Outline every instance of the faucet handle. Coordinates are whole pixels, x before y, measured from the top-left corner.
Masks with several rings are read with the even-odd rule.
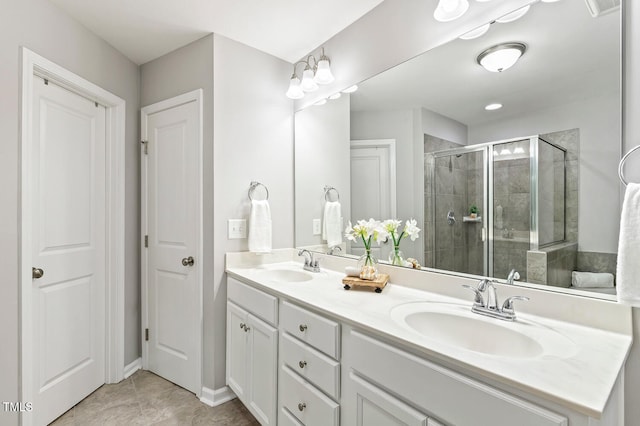
[[[519,300],[526,301],[530,300],[529,297],[523,296],[512,296],[508,298],[507,298],[503,304],[502,309],[503,312],[510,313],[514,313],[513,304],[514,301]]]
[[[461,286],[474,292],[475,294],[474,304],[481,306],[484,306],[484,300],[482,296],[481,291],[477,288],[470,285],[464,284]]]

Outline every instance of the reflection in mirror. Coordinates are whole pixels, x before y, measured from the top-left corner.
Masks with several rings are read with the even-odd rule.
[[[416,219],[423,232],[415,242],[406,239],[400,244],[405,256],[414,258],[423,266],[451,272],[495,277],[504,280],[518,272],[522,281],[559,287],[571,287],[573,271],[614,274],[620,213],[619,183],[616,172],[620,156],[620,63],[620,11],[593,18],[582,1],[535,3],[524,17],[509,23],[493,23],[483,36],[470,40],[456,39],[359,84],[359,90],[348,97],[296,112],[296,244],[327,252],[327,245],[320,235],[314,236],[314,218],[322,223],[324,184],[340,188],[343,224],[361,219]],[[489,72],[476,63],[478,55],[489,47],[508,42],[524,43],[526,52],[512,67],[502,72]],[[589,279],[580,286],[597,293],[615,293],[613,287],[590,287]],[[358,247],[342,243],[342,254],[358,254]],[[384,260],[391,247],[381,244],[378,257]],[[502,104],[502,108],[486,108],[490,104]]]

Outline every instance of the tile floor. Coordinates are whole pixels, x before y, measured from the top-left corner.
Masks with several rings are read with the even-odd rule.
[[[53,422],[53,426],[126,425],[187,425],[250,426],[259,424],[237,398],[214,408],[204,404],[192,393],[148,371],[140,370],[118,384],[105,384]]]

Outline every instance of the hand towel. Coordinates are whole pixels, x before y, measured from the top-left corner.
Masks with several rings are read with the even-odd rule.
[[[613,274],[609,273],[600,273],[584,272],[572,271],[572,286],[578,288],[586,288],[584,287],[592,288],[596,287],[605,288],[614,288],[614,278]]]
[[[329,248],[342,243],[341,205],[338,201],[333,202],[331,201],[327,201],[324,207],[322,237],[327,243]]]
[[[629,183],[626,189],[622,208],[618,249],[617,268],[617,298],[619,302],[638,307],[640,307],[640,184],[633,183]]]
[[[267,200],[252,200],[248,228],[249,233],[248,238],[249,251],[256,253],[270,253],[272,248],[272,222],[269,204]]]

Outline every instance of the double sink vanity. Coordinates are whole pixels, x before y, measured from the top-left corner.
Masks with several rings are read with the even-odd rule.
[[[330,256],[321,259],[319,272],[306,272],[296,250],[284,249],[260,256],[249,253],[228,253],[226,262],[227,280],[227,383],[262,425],[374,426],[401,425],[480,425],[583,426],[623,424],[623,366],[632,342],[631,309],[613,302],[517,286],[494,284],[499,301],[528,297],[529,301],[514,302],[516,320],[508,321],[472,312],[474,295],[462,286],[477,286],[475,279],[380,265],[381,270],[392,278],[381,294],[368,290],[343,290],[344,267],[356,265],[354,259]]]

